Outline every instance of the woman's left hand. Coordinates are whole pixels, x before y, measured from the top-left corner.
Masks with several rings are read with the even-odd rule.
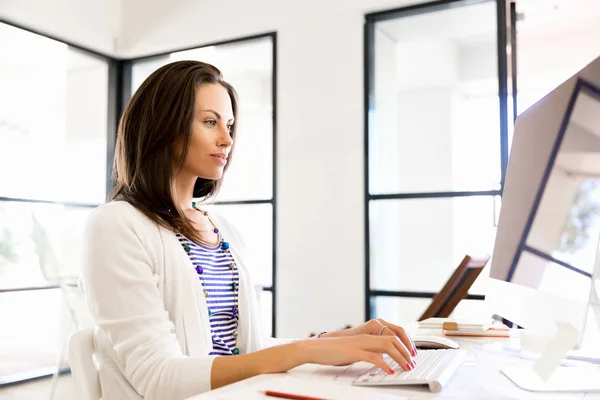
[[[416,356],[417,352],[416,346],[403,327],[390,323],[380,318],[376,319],[373,319],[355,327],[342,330],[325,333],[320,336],[323,337],[340,337],[366,334],[378,336],[397,336],[411,353],[412,356]]]

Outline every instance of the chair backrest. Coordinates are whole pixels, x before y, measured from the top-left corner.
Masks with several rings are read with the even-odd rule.
[[[94,361],[93,329],[86,329],[74,333],[69,340],[69,360],[71,368],[71,373],[79,400],[99,400],[101,397],[101,391],[98,370]]]
[[[486,265],[490,258],[488,255],[480,257],[473,257],[466,255],[444,286],[434,297],[430,305],[420,317],[419,321],[434,317],[447,318],[452,312],[461,300],[467,296],[469,289]]]

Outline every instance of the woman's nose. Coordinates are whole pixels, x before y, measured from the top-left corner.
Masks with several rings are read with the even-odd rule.
[[[226,127],[223,130],[222,134],[219,139],[219,146],[224,147],[231,147],[233,144],[233,139],[231,136],[230,130]]]

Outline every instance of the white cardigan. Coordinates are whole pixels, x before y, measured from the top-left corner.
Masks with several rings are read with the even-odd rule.
[[[211,369],[214,356],[208,355],[213,348],[207,307],[201,284],[191,262],[181,247],[174,233],[153,222],[129,203],[119,201],[102,205],[88,216],[84,232],[84,258],[82,276],[83,289],[96,325],[94,344],[100,367],[99,373],[104,400],[125,399],[182,399],[210,390]],[[239,268],[239,324],[238,347],[241,354],[257,351],[264,347],[260,321],[258,301],[246,264],[247,260],[242,241],[236,231],[222,218],[211,213],[213,220],[223,235],[231,244],[231,250]],[[287,342],[270,341],[269,345]]]

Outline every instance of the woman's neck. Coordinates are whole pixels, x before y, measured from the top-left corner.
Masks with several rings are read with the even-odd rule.
[[[192,208],[193,191],[194,187],[197,177],[187,174],[183,171],[180,171],[175,177],[173,187],[173,199],[176,207],[182,211],[186,211]]]

